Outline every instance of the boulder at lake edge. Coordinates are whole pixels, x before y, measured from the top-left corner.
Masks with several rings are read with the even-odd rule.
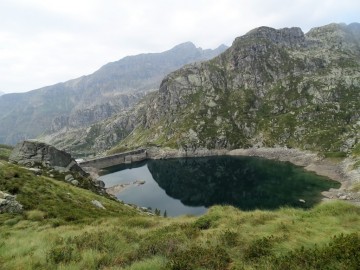
[[[46,168],[51,168],[61,173],[69,173],[65,176],[65,180],[76,186],[79,185],[79,181],[74,178],[74,173],[83,177],[87,177],[92,179],[93,185],[99,188],[103,188],[105,185],[102,181],[92,177],[80,167],[73,157],[72,159],[70,154],[45,143],[34,140],[25,140],[24,142],[18,143],[12,152],[9,158],[9,161],[20,165],[29,166],[42,166]]]
[[[65,152],[45,143],[34,140],[25,140],[24,142],[18,143],[12,152],[9,158],[9,161],[22,165],[29,166],[33,166],[37,164],[40,164],[45,167],[53,168],[60,172],[74,172],[78,173],[82,176],[87,176],[87,174],[77,163],[71,156],[69,153]]]

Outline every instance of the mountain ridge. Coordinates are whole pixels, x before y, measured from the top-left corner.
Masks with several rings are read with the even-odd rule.
[[[358,132],[360,99],[360,77],[359,46],[360,36],[358,31],[360,24],[356,23],[349,26],[335,24],[314,28],[305,34],[298,28],[287,28],[278,30],[266,27],[260,27],[236,39],[228,50],[210,61],[189,65],[170,74],[164,78],[158,93],[145,107],[137,128],[118,147],[135,147],[145,144],[152,144],[189,149],[203,147],[210,149],[217,148],[272,147],[281,146],[320,151],[331,151],[348,152],[355,148],[360,140]]]
[[[54,132],[67,127],[85,126],[97,121],[105,119],[117,112],[123,111],[130,107],[143,96],[145,92],[156,88],[164,75],[190,62],[206,60],[221,52],[225,48],[221,47],[214,50],[203,50],[188,42],[181,44],[170,50],[160,53],[144,54],[126,57],[103,66],[94,73],[64,82],[23,93],[6,94],[0,97],[0,143],[13,144],[23,139],[36,137],[46,131]],[[144,61],[151,65],[144,65]]]
[[[360,152],[359,124],[360,67],[359,22],[350,25],[334,24],[314,28],[304,34],[300,28],[287,28],[279,30],[267,27],[261,27],[235,39],[231,47],[218,56],[208,61],[188,65],[167,75],[163,80],[158,90],[144,97],[141,102],[125,113],[116,114],[109,120],[92,125],[89,129],[76,129],[66,133],[59,133],[45,139],[59,147],[70,149],[76,153],[80,149],[86,149],[95,154],[108,150],[112,146],[111,153],[146,146],[156,146],[187,150],[202,148],[214,149],[225,148],[229,149],[255,147],[284,147],[323,152],[335,152],[341,155]]]

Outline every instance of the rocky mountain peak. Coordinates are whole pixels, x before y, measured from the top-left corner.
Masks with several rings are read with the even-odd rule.
[[[237,39],[265,39],[276,44],[279,44],[290,47],[304,43],[305,39],[305,36],[301,28],[297,27],[278,29],[263,26],[252,30],[243,36],[236,39],[235,43]]]
[[[332,23],[324,26],[312,28],[305,36],[309,39],[314,40],[322,42],[323,48],[334,48],[350,50],[355,53],[359,54],[360,42],[360,23],[353,23],[349,25],[342,23]]]
[[[170,50],[174,50],[172,51],[180,50],[184,50],[197,49],[197,48],[192,42],[188,41],[189,42],[185,42],[177,45]]]

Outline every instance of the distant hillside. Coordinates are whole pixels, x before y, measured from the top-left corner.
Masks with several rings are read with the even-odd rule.
[[[160,53],[143,54],[126,57],[118,61],[107,64],[91,75],[85,76],[65,82],[24,93],[7,94],[0,97],[0,143],[12,144],[27,138],[33,138],[48,130],[53,132],[71,127],[86,126],[90,124],[109,117],[114,114],[129,108],[143,96],[144,92],[158,88],[162,78],[170,72],[192,62],[210,59],[217,55],[227,48],[223,45],[214,50],[203,50],[188,42],[176,46],[170,50]]]
[[[0,96],[4,95],[5,93],[1,91],[0,92]]]

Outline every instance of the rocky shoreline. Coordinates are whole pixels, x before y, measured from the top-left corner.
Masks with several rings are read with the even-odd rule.
[[[305,170],[313,172],[319,175],[324,176],[341,183],[341,187],[338,189],[331,189],[323,193],[325,200],[336,199],[346,200],[360,205],[360,193],[352,191],[351,188],[354,184],[360,182],[360,169],[352,169],[355,160],[348,158],[341,161],[337,161],[320,157],[317,153],[295,149],[283,148],[279,147],[277,148],[260,148],[238,149],[233,150],[219,149],[210,150],[206,149],[198,149],[191,151],[178,150],[167,148],[152,148],[147,150],[147,158],[152,159],[163,159],[187,157],[194,157],[217,156],[225,155],[236,156],[254,156],[291,163],[298,166],[304,167]]]
[[[140,186],[146,183],[145,182],[144,180],[134,180],[136,181],[131,181],[127,183],[118,184],[110,187],[106,188],[106,192],[111,195],[115,196],[123,191],[127,188],[131,186]]]

